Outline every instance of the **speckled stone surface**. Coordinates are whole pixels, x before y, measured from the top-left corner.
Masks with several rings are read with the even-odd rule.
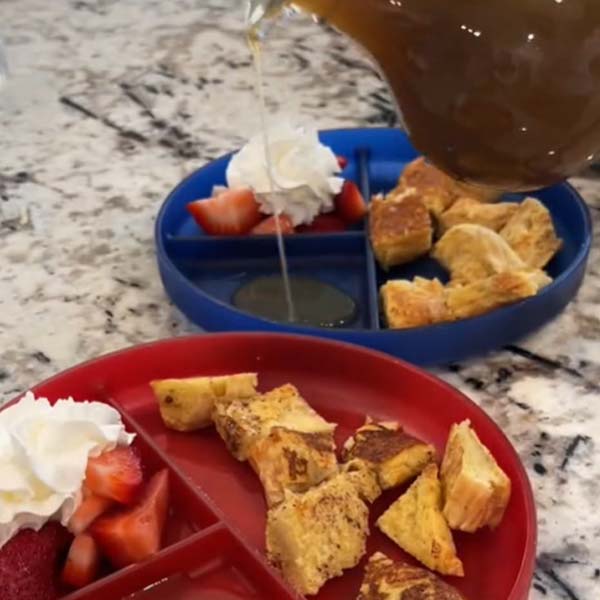
[[[242,3],[238,0],[61,0],[1,0],[0,34],[7,47],[13,76],[0,97],[0,402],[7,400],[39,380],[86,359],[136,343],[195,331],[166,298],[156,272],[153,243],[153,221],[164,196],[183,176],[205,162],[239,145],[257,127],[251,63],[242,33]],[[435,372],[468,393],[499,423],[520,452],[534,486],[539,514],[539,555],[531,599],[597,600],[600,596],[600,309],[600,253],[594,248],[586,281],[576,301],[554,322],[515,348]],[[267,94],[272,112],[282,109],[320,127],[386,125],[395,121],[388,93],[367,61],[338,35],[301,18],[273,31],[266,59]],[[600,221],[600,183],[591,172],[574,181],[590,205],[597,226]]]

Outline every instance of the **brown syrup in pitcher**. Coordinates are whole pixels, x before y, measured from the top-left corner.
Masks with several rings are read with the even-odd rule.
[[[258,277],[242,285],[234,295],[232,302],[236,307],[261,317],[279,322],[287,322],[322,327],[341,327],[350,325],[357,315],[356,303],[349,296],[332,286],[316,279],[304,277],[290,277],[285,247],[278,216],[275,214],[277,245],[280,261],[281,275]],[[271,192],[277,191],[269,148],[268,128],[264,92],[261,43],[257,30],[249,30],[248,41],[252,53],[255,69],[256,85],[265,153],[265,159]]]
[[[599,158],[600,150],[600,0],[370,0],[294,0],[291,4],[323,18],[356,40],[372,55],[390,85],[404,123],[416,147],[441,168],[459,178],[513,191],[538,188],[559,181]]]

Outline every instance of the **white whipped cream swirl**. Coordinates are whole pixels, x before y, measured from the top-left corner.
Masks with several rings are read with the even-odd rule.
[[[0,548],[21,529],[28,528],[39,530],[48,520],[57,520],[66,525],[81,501],[81,489],[89,456],[96,456],[119,445],[130,445],[135,435],[127,433],[118,411],[108,405],[97,402],[75,402],[72,398],[58,400],[52,407],[46,398],[37,399],[29,391],[19,402],[0,412]]]
[[[302,224],[310,224],[318,214],[332,211],[334,207],[333,197],[341,191],[344,180],[336,175],[341,171],[336,156],[330,148],[320,143],[316,130],[311,130],[296,126],[284,121],[270,127],[267,133],[269,154],[275,190],[272,190],[266,161],[265,146],[265,136],[261,133],[256,135],[230,160],[226,175],[229,188],[250,187],[257,195],[262,211],[267,214],[286,214],[292,221],[295,226]]]

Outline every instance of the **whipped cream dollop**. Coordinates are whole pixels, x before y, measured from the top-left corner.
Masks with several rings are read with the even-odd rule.
[[[21,400],[0,413],[0,548],[21,529],[28,528],[39,530],[48,520],[58,520],[65,526],[81,501],[81,488],[84,480],[88,457],[98,455],[119,445],[130,445],[135,435],[127,433],[118,410],[99,402],[76,402],[71,398],[59,400],[52,406],[46,398],[37,398],[29,391]]]
[[[243,187],[251,188],[256,193],[263,213],[270,214],[286,214],[292,221],[295,226],[302,224],[310,224],[318,214],[332,211],[334,207],[333,197],[341,191],[344,180],[336,175],[341,171],[336,157],[331,149],[320,142],[316,130],[307,129],[282,121],[267,130],[268,149],[271,165],[271,173],[275,189],[272,188],[267,165],[265,149],[265,135],[260,133],[251,138],[247,144],[231,159],[226,174],[228,186],[232,188]]]

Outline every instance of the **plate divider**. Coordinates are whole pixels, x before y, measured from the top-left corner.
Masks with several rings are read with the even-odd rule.
[[[366,264],[366,271],[368,294],[368,309],[371,328],[375,330],[380,330],[380,324],[379,296],[377,282],[377,268],[368,233],[369,229],[369,216],[367,216],[365,226],[364,242],[365,246]],[[369,172],[370,154],[368,148],[359,148],[356,153],[359,177],[359,186],[362,194],[366,201],[370,204],[371,198],[371,190]]]

